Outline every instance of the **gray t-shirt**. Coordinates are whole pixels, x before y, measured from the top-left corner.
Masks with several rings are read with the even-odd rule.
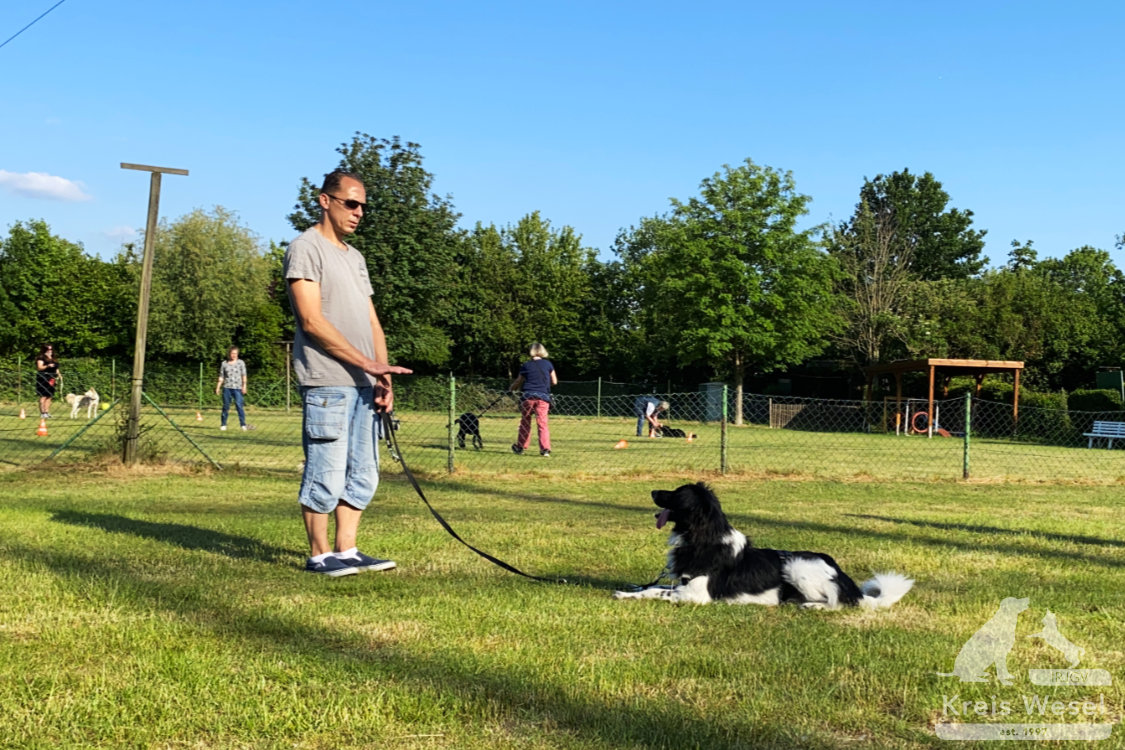
[[[343,251],[311,227],[290,243],[284,257],[283,270],[286,279],[305,279],[319,283],[323,315],[351,344],[368,358],[374,358],[373,334],[370,321],[370,298],[373,292],[365,260],[359,251],[349,245]],[[294,367],[298,382],[304,386],[350,386],[365,387],[373,384],[373,378],[356,366],[342,362],[327,354],[302,328],[298,317],[293,352]]]
[[[223,388],[241,390],[245,378],[247,373],[244,361],[239,359],[232,362],[228,359],[223,362],[220,367],[220,376],[223,380]]]

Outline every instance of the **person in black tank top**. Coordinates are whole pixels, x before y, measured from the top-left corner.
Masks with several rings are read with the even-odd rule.
[[[36,392],[39,399],[40,414],[41,418],[50,418],[50,406],[56,391],[60,375],[58,362],[56,358],[53,345],[45,344],[41,349],[35,361],[36,371]]]

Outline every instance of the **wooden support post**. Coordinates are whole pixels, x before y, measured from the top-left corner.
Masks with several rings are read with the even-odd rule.
[[[139,293],[131,396],[123,454],[125,464],[134,464],[137,459],[137,445],[139,434],[148,314],[152,275],[153,253],[154,240],[158,221],[161,173],[188,175],[188,170],[122,163],[120,168],[151,172],[150,192],[143,255],[141,284]]]
[[[928,422],[927,432],[929,437],[933,436],[934,413],[934,399],[935,377],[935,367],[931,364],[928,369],[929,370],[928,387],[927,424]]]

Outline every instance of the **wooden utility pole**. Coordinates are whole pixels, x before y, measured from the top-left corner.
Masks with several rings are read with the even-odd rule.
[[[130,406],[123,455],[124,462],[130,465],[136,463],[140,421],[149,301],[152,277],[153,249],[157,225],[161,179],[161,173],[188,175],[188,170],[125,163],[121,163],[120,168],[151,172],[150,191],[142,264],[142,273],[137,312],[135,347]]]

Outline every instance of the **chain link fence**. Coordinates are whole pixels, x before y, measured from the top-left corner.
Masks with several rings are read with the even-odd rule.
[[[560,384],[549,413],[551,456],[540,457],[533,419],[530,448],[519,456],[512,451],[520,419],[519,401],[495,381],[468,382],[431,378],[397,378],[395,439],[402,458],[419,474],[540,475],[561,479],[619,476],[734,474],[844,480],[901,481],[952,480],[1115,483],[1125,481],[1125,411],[1086,412],[1023,406],[966,397],[935,401],[932,412],[924,399],[864,401],[745,394],[739,411],[732,391],[720,384],[704,384],[698,392],[638,394],[588,384],[579,389]],[[297,474],[302,467],[300,401],[294,384],[282,378],[251,377],[246,403],[248,430],[241,430],[232,406],[227,431],[220,430],[220,400],[209,372],[195,378],[163,379],[157,372],[146,376],[138,455],[145,462],[252,469]],[[113,367],[86,371],[70,367],[48,421],[39,423],[33,389],[20,402],[0,376],[0,471],[40,465],[79,465],[120,460],[129,382]],[[638,436],[637,395],[650,395],[671,405],[661,418],[668,429],[662,437]],[[85,408],[72,420],[62,394],[94,386],[103,397],[98,412],[87,421]],[[384,471],[399,470],[383,443]],[[1090,437],[1118,429],[1123,437]],[[21,402],[28,418],[20,419]]]

